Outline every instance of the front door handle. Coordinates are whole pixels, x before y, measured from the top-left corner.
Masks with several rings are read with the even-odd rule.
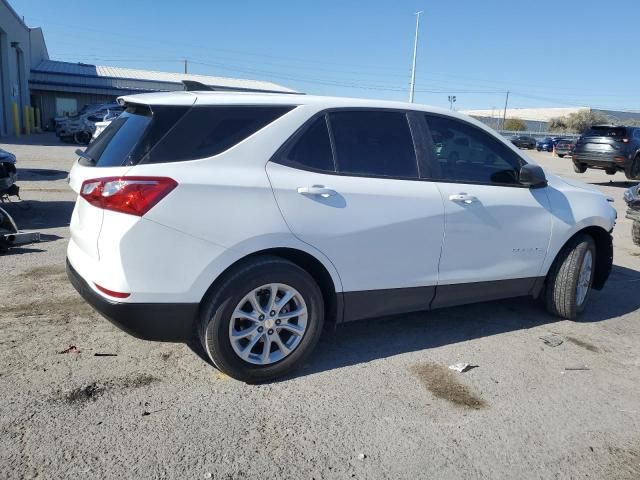
[[[330,188],[320,185],[314,185],[310,187],[298,187],[297,192],[303,195],[311,196],[315,196],[317,195],[326,198],[336,195],[337,193],[336,191]]]
[[[458,203],[470,204],[474,202],[478,201],[477,197],[470,195],[466,193],[459,193],[461,194],[451,195],[449,196],[449,200]]]

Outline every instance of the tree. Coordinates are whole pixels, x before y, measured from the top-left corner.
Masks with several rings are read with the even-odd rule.
[[[509,131],[526,131],[527,127],[526,123],[522,120],[518,118],[510,118],[505,120],[504,124],[503,129]]]
[[[548,132],[565,132],[567,129],[567,121],[566,117],[555,117],[550,119],[547,129]]]
[[[567,127],[574,132],[582,134],[591,126],[597,124],[605,124],[610,122],[610,118],[600,112],[596,112],[590,109],[584,109],[577,112],[569,114],[566,121]]]

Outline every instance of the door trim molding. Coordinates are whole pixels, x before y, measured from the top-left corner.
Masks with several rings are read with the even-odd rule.
[[[525,278],[431,286],[375,290],[343,292],[343,321],[345,322],[435,309],[502,299],[526,296],[538,297],[546,277],[531,277]]]

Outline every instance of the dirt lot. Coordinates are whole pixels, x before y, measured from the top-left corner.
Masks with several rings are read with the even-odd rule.
[[[520,299],[468,306],[349,325],[323,338],[316,353],[295,378],[263,386],[247,386],[220,374],[187,345],[152,343],[134,339],[103,320],[81,301],[64,277],[65,249],[74,197],[64,181],[76,147],[59,144],[53,137],[40,135],[20,144],[0,145],[18,154],[22,192],[32,207],[27,211],[10,208],[22,228],[41,229],[44,241],[0,258],[0,478],[393,478],[545,478],[639,479],[640,471],[640,248],[631,245],[629,221],[624,220],[622,192],[628,185],[620,173],[613,178],[599,172],[574,175],[570,161],[535,152],[530,155],[554,172],[588,181],[615,198],[620,218],[615,234],[615,269],[604,291],[594,293],[587,311],[579,322],[557,321],[532,300]],[[452,372],[446,367],[461,360],[479,366],[465,373]],[[563,343],[551,348],[539,338],[548,335],[559,336]],[[74,344],[79,353],[59,353]]]

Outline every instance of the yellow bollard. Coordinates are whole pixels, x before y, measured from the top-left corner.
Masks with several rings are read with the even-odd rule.
[[[26,135],[28,135],[32,132],[30,132],[29,112],[29,108],[28,106],[24,106],[23,108],[24,112],[24,116],[23,120],[25,132]]]
[[[20,119],[18,105],[15,103],[13,103],[13,117],[14,131],[16,136],[19,137],[21,133],[20,126]]]

